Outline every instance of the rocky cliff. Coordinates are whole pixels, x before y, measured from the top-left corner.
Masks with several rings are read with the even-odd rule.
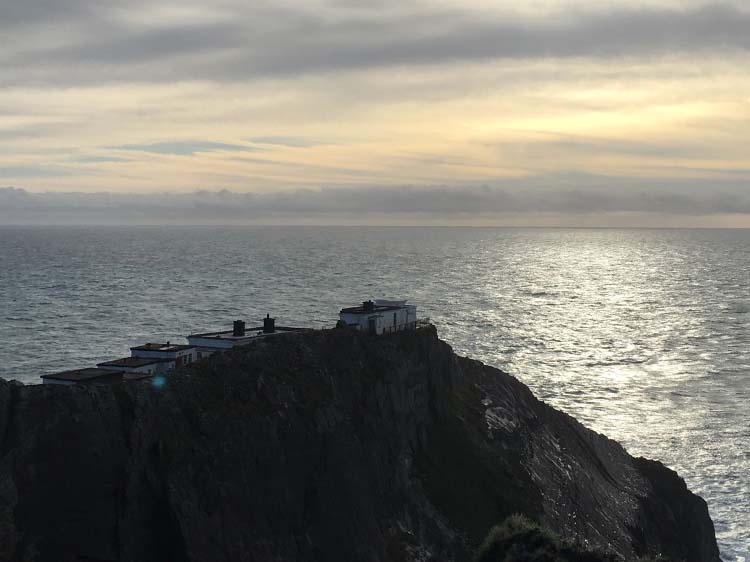
[[[678,560],[710,562],[720,559],[705,501],[690,493],[678,475],[656,462],[630,457],[620,446],[534,398],[525,386],[505,373],[454,354],[431,327],[412,332],[372,337],[345,329],[275,336],[176,371],[160,389],[146,382],[106,386],[26,386],[0,381],[0,560],[49,561],[453,561],[469,560],[489,529],[512,513],[523,514],[562,535],[627,558],[659,554]]]

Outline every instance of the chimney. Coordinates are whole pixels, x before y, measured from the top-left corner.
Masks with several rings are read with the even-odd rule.
[[[233,336],[238,337],[245,336],[245,322],[240,320],[236,320],[233,324]]]
[[[372,312],[375,310],[375,306],[373,300],[363,301],[363,305],[362,307],[364,312]]]
[[[275,318],[271,318],[269,313],[263,321],[263,333],[268,334],[275,332]]]

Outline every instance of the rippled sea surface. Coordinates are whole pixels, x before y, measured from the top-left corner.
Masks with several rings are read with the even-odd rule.
[[[419,316],[431,316],[441,336],[461,352],[506,370],[528,384],[539,397],[624,444],[631,453],[661,460],[682,474],[690,487],[708,501],[725,561],[750,561],[750,230],[609,230],[305,227],[0,228],[0,376],[36,384],[39,375],[126,355],[131,345],[154,340],[175,340],[189,332],[228,327],[235,318],[259,319],[269,311],[283,325],[331,326],[340,307],[371,297],[408,297],[419,306]]]

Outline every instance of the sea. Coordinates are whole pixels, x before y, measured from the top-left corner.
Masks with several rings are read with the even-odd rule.
[[[408,298],[456,351],[507,371],[528,385],[539,398],[570,414],[589,427],[621,442],[631,454],[657,459],[679,472],[692,490],[707,499],[724,561],[750,561],[750,230],[670,230],[256,226],[242,227],[0,227],[0,376],[38,385],[41,374],[87,366],[129,354],[129,347],[149,341],[180,341],[188,333],[230,328],[234,319],[257,322],[268,313],[284,326],[333,327],[340,308],[371,298]]]

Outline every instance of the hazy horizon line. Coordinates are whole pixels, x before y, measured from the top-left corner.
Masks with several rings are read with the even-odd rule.
[[[271,192],[243,192],[224,189],[186,192],[133,193],[121,192],[37,192],[15,187],[0,187],[0,225],[185,225],[233,226],[238,225],[441,226],[603,228],[750,228],[750,194],[744,181],[716,182],[709,191],[696,183],[662,180],[648,180],[635,184],[622,178],[577,175],[551,178],[536,177],[508,180],[491,185],[440,185],[391,188],[372,186],[318,189],[295,189]]]
[[[226,228],[362,228],[385,229],[411,229],[424,228],[447,229],[486,229],[529,230],[728,230],[750,230],[750,226],[626,226],[554,225],[518,225],[454,224],[390,224],[368,223],[335,224],[313,223],[162,223],[112,223],[108,224],[92,223],[0,223],[0,229],[23,228],[100,228],[104,229],[111,228],[211,228],[215,227]]]

